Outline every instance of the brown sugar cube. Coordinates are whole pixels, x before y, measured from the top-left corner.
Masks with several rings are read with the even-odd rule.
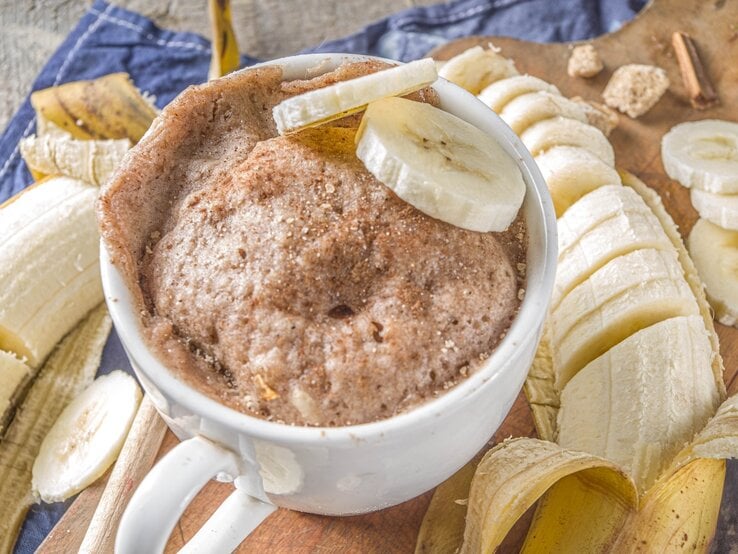
[[[669,87],[670,83],[666,73],[662,68],[654,66],[635,64],[628,64],[620,67],[614,72],[603,93],[603,97],[607,106],[616,109],[632,118],[637,118],[651,109],[658,101]]]
[[[619,121],[619,117],[616,111],[601,103],[589,100],[588,101],[578,96],[570,98],[571,100],[580,104],[585,108],[585,113],[589,124],[594,126],[600,130],[605,136],[609,136],[614,129],[618,126]]]
[[[593,77],[602,71],[603,67],[603,63],[596,49],[590,44],[585,44],[574,47],[568,62],[567,72],[572,77],[580,77],[589,78]]]

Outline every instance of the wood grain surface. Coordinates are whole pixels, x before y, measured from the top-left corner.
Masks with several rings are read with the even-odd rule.
[[[571,44],[539,44],[504,38],[476,37],[449,43],[434,53],[437,59],[446,59],[472,46],[492,41],[508,56],[514,59],[520,71],[536,75],[557,85],[563,94],[601,101],[601,92],[614,69],[626,63],[643,63],[661,66],[667,71],[672,84],[669,91],[649,113],[636,121],[621,115],[619,126],[610,137],[616,151],[618,166],[634,173],[657,191],[685,237],[697,218],[686,190],[666,177],[660,160],[660,138],[672,126],[683,121],[707,118],[738,119],[738,0],[656,0],[636,19],[617,32],[591,41],[601,54],[607,68],[592,80],[569,78],[566,69]],[[399,506],[364,516],[341,518],[321,517],[283,510],[275,511],[240,547],[238,552],[300,553],[317,552],[409,553],[413,551],[417,532],[430,496],[426,494]],[[672,31],[686,31],[696,40],[701,57],[720,97],[721,105],[706,111],[695,111],[686,96],[670,42]],[[167,551],[175,552],[192,535],[230,492],[230,486],[211,482],[192,503],[173,533]],[[730,463],[719,528],[713,546],[713,552],[738,552],[738,465]],[[730,394],[738,392],[738,330],[717,325],[726,367],[725,380]],[[511,436],[535,436],[528,404],[520,397],[492,442]],[[100,494],[94,486],[81,495],[57,527],[68,529],[74,525],[86,526]],[[172,447],[177,440],[168,432],[161,452]]]

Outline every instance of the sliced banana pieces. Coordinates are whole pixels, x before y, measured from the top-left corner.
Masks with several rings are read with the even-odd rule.
[[[32,470],[32,483],[34,494],[45,502],[57,502],[65,500],[78,493],[103,475],[117,457],[122,447],[142,397],[140,389],[135,380],[125,372],[118,370],[106,375],[99,377],[64,409],[42,442]]]
[[[662,138],[661,149],[662,160],[667,174],[673,179],[678,181],[685,187],[697,188],[709,192],[719,194],[738,194],[738,123],[719,120],[702,120],[683,123],[674,127]]]
[[[385,98],[369,105],[364,115],[356,137],[358,157],[375,177],[390,188],[401,198],[426,214],[459,227],[479,232],[502,231],[514,220],[525,196],[525,186],[520,171],[513,160],[493,138],[465,121],[430,105],[399,98]]]
[[[447,61],[440,69],[439,76],[459,86],[476,95],[491,84],[499,80],[514,76],[519,74],[513,61],[499,54],[498,50],[491,44],[486,49],[479,46],[471,48]]]
[[[508,124],[515,133],[519,135],[533,124],[543,120],[559,116],[587,123],[587,115],[584,106],[558,94],[542,91],[524,94],[513,99],[499,112],[500,117]]]
[[[729,230],[738,231],[738,194],[727,195],[708,192],[693,187],[690,192],[690,197],[693,205],[701,217],[724,229]]]
[[[273,108],[273,115],[279,134],[285,134],[294,132],[340,118],[363,109],[370,103],[383,98],[408,94],[431,84],[437,80],[438,76],[434,62],[430,57],[373,73],[288,98]]]
[[[564,146],[556,146],[536,157],[535,160],[545,180],[552,197],[557,217],[561,217],[571,205],[588,193],[600,187],[611,185],[619,186],[621,182],[617,171],[589,151],[580,147]]]
[[[102,301],[99,267],[99,240],[94,210],[98,188],[77,180],[60,177],[46,180],[22,192],[0,208],[0,324],[0,348],[13,352],[33,367],[38,367],[54,346],[87,312]]]
[[[561,116],[540,121],[522,132],[520,138],[531,153],[535,157],[556,146],[573,146],[582,148],[589,151],[599,158],[609,166],[614,167],[614,151],[610,143],[600,130],[586,123]]]
[[[733,326],[738,325],[738,231],[724,229],[704,219],[700,219],[693,228],[688,239],[688,246],[690,254],[705,285],[708,298],[715,312],[716,319],[724,325]]]
[[[478,98],[489,107],[498,114],[506,107],[509,102],[518,97],[525,94],[540,91],[555,95],[560,95],[559,89],[555,86],[539,78],[528,75],[517,75],[493,82],[485,88],[479,93]]]

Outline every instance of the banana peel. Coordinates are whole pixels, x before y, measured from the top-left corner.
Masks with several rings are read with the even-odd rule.
[[[101,304],[90,313],[57,347],[44,364],[0,444],[0,496],[4,499],[0,506],[0,552],[11,552],[20,526],[33,500],[31,492],[32,466],[44,437],[66,405],[92,381],[99,366],[103,349],[112,325],[105,306]]]
[[[134,144],[141,139],[158,112],[151,102],[139,92],[126,73],[114,73],[89,81],[76,81],[34,92],[31,96],[31,104],[39,117],[44,124],[51,123],[56,128],[70,134],[73,138],[85,140],[118,139],[126,138]]]
[[[707,552],[717,524],[725,475],[725,459],[738,456],[738,395],[727,399],[717,335],[701,281],[673,222],[657,194],[633,175],[621,171],[622,183],[636,190],[659,220],[675,248],[687,281],[696,299],[715,355],[711,364],[721,404],[709,422],[677,456],[649,489],[639,492],[630,475],[613,463],[589,454],[567,450],[555,444],[559,398],[554,381],[550,334],[546,331],[524,387],[539,435],[543,440],[525,438],[506,441],[486,453],[470,481],[468,474],[471,463],[436,490],[421,527],[415,552],[425,553],[470,552],[495,552],[515,523],[535,504],[535,513],[521,552]],[[450,497],[468,498],[466,518],[462,519],[458,512],[461,505],[450,506]]]
[[[231,5],[230,0],[209,0],[209,10],[212,32],[212,55],[208,78],[212,80],[225,75],[239,68],[240,62],[238,47],[232,24]]]

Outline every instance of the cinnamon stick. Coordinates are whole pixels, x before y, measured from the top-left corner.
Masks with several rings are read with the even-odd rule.
[[[694,41],[688,34],[681,32],[674,32],[672,36],[672,45],[676,54],[684,85],[693,108],[703,110],[713,106],[719,103],[719,99],[706,73],[698,54]]]

